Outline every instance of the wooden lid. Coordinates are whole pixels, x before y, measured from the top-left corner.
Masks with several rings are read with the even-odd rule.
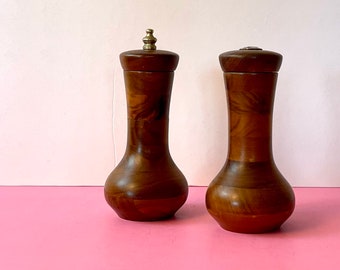
[[[270,51],[262,50],[261,48],[253,47],[246,47],[239,50],[231,51],[223,53],[219,56],[219,59],[221,67],[224,72],[278,72],[280,68],[282,61],[282,55],[278,53]]]
[[[122,67],[125,71],[151,71],[149,72],[156,71],[174,71],[178,65],[179,57],[176,53],[160,50],[149,51],[141,50],[135,50],[131,51],[124,52],[120,54],[120,60]]]
[[[179,55],[175,53],[169,51],[161,50],[156,50],[156,46],[155,44],[157,40],[153,35],[153,29],[147,29],[146,31],[147,35],[143,39],[144,45],[142,50],[133,50],[124,52],[120,54],[120,60],[122,67],[125,71],[146,71],[155,72],[159,71],[163,72],[168,71],[174,71],[178,64],[179,59]]]

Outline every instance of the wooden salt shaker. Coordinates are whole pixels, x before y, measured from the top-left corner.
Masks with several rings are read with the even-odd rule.
[[[282,61],[282,55],[254,47],[248,47],[238,50],[224,53],[219,56],[220,63],[223,71],[228,105],[229,127],[229,154],[224,166],[209,186],[206,195],[206,206],[211,216],[226,230],[242,233],[262,233],[277,229],[292,214],[295,204],[294,194],[292,188],[279,171],[274,162],[272,151],[272,116],[276,83],[279,69]]]

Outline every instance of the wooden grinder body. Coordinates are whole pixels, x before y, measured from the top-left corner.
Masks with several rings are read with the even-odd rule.
[[[185,178],[172,159],[169,152],[168,141],[169,106],[174,73],[180,56],[172,52],[157,50],[136,50],[122,53],[120,58],[124,73],[128,114],[128,131],[126,152],[121,161],[108,177],[106,182],[104,190],[106,200],[121,218],[136,221],[146,221],[159,220],[171,217],[186,201],[188,193],[188,186]]]
[[[229,148],[228,157],[222,169],[208,187],[206,195],[206,205],[209,212],[220,225],[224,229],[231,231],[243,233],[262,233],[277,229],[293,213],[295,202],[294,194],[291,187],[276,167],[272,153],[272,117],[277,74],[282,62],[282,56],[276,53],[255,48],[247,48],[236,51],[227,52],[219,56],[221,66],[223,70],[227,97],[229,122]]]

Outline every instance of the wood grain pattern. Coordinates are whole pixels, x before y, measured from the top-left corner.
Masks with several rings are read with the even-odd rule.
[[[229,126],[229,148],[228,157],[224,166],[209,186],[206,195],[206,205],[209,212],[223,229],[243,233],[261,233],[277,229],[292,214],[295,204],[294,194],[289,184],[276,167],[272,152],[272,115],[277,77],[277,70],[281,64],[281,56],[275,53],[263,51],[250,52],[246,51],[245,56],[241,50],[220,55],[220,63],[224,71],[224,76],[228,106]],[[246,72],[239,72],[243,67]],[[247,61],[251,62],[249,67]]]
[[[148,221],[164,219],[173,216],[178,209],[183,205],[187,198],[188,192],[188,186],[185,178],[172,159],[168,147],[168,129],[169,121],[168,117],[172,85],[174,76],[174,64],[178,64],[178,56],[172,53],[166,54],[163,50],[158,56],[155,52],[133,51],[134,55],[130,52],[121,55],[122,65],[125,69],[124,73],[128,113],[128,134],[126,151],[122,160],[109,176],[105,184],[104,192],[106,200],[121,218],[138,221]],[[146,66],[150,69],[158,68],[162,71],[145,71]],[[144,71],[136,71],[130,69],[140,69]],[[149,64],[151,56],[153,64]],[[171,70],[165,73],[166,69]]]

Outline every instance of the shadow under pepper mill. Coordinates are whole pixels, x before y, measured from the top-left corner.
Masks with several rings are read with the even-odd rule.
[[[147,34],[143,39],[144,45],[142,50],[134,50],[121,53],[120,60],[124,71],[128,116],[128,134],[126,150],[122,160],[107,178],[104,189],[105,199],[121,218],[136,221],[146,221],[159,220],[171,217],[186,201],[188,194],[188,185],[184,176],[175,164],[170,155],[168,145],[169,108],[174,72],[178,64],[179,56],[175,53],[156,49],[155,43],[157,39],[153,35],[153,29],[147,29]]]
[[[279,171],[274,162],[272,151],[272,115],[276,83],[283,56],[277,53],[260,49],[256,47],[247,47],[239,50],[224,53],[219,56],[220,64],[224,73],[224,78],[227,97],[229,122],[229,148],[228,157],[222,169],[210,184],[206,194],[206,206],[211,216],[226,230],[242,233],[262,233],[274,230],[280,227],[282,223],[288,219],[295,207],[295,198],[292,188]]]

